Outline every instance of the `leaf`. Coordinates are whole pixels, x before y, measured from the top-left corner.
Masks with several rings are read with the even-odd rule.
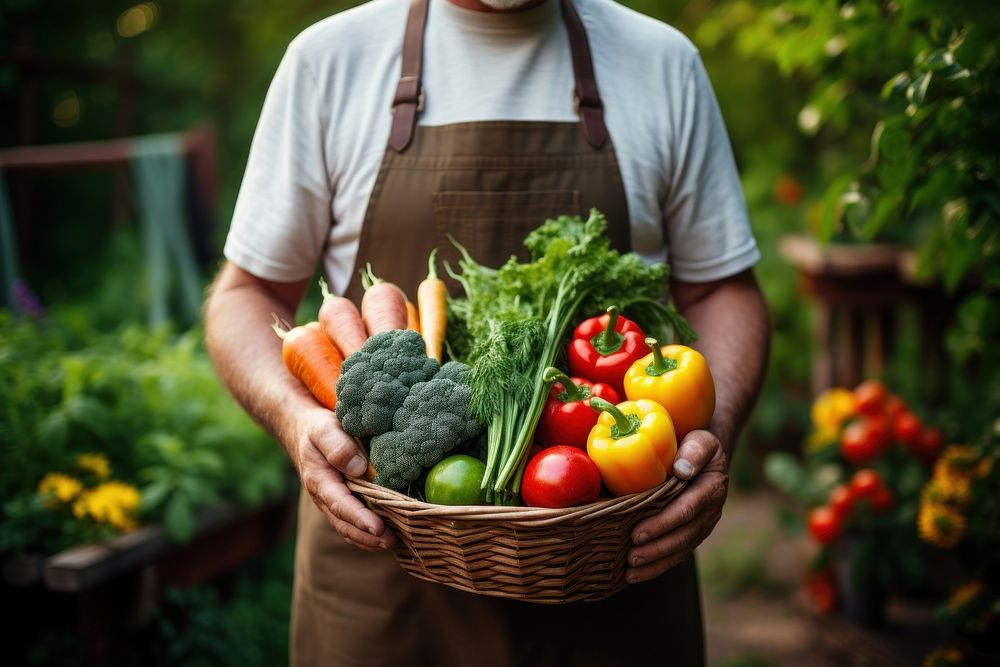
[[[909,71],[903,71],[891,78],[883,87],[881,93],[882,99],[887,100],[899,95],[905,95],[912,81]]]
[[[56,410],[47,415],[38,425],[38,434],[39,444],[44,450],[51,451],[55,451],[63,448],[67,443],[69,432],[69,424],[65,414],[62,410]]]
[[[191,504],[185,496],[176,493],[168,503],[164,518],[164,525],[169,535],[178,542],[187,542],[193,537],[196,527]]]
[[[932,72],[927,71],[921,74],[913,80],[911,84],[907,87],[906,94],[907,100],[917,107],[921,106],[926,98],[926,94],[932,78]]]
[[[791,495],[795,494],[802,482],[803,476],[801,467],[794,457],[785,452],[776,452],[767,456],[764,466],[765,477],[771,484],[784,493]]]
[[[142,488],[141,493],[140,512],[144,514],[153,511],[164,502],[172,490],[170,482],[164,479],[160,479]]]
[[[824,194],[820,213],[819,238],[822,243],[828,243],[834,238],[840,226],[841,204],[841,198],[855,180],[854,174],[845,174],[833,181]]]
[[[69,399],[64,406],[67,416],[72,420],[82,425],[99,437],[107,438],[115,422],[112,412],[101,402],[89,396],[78,395]]]

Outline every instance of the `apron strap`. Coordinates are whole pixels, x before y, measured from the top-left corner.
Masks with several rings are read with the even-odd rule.
[[[423,109],[424,95],[421,79],[423,39],[428,10],[428,0],[411,0],[404,36],[402,52],[402,73],[395,92],[392,107],[393,117],[389,144],[398,152],[404,151],[411,141],[418,113]]]
[[[604,119],[603,106],[594,73],[591,53],[585,28],[571,0],[561,0],[562,13],[569,40],[575,81],[574,100],[574,108],[580,116],[583,133],[588,143],[596,149],[600,147],[607,140],[608,134]]]
[[[421,80],[423,42],[428,10],[428,0],[411,0],[403,41],[401,76],[397,86],[392,105],[393,118],[390,135],[390,146],[398,152],[403,152],[411,142],[418,114],[424,107],[424,92]],[[585,28],[571,0],[561,0],[562,14],[569,40],[575,81],[574,96],[574,108],[580,116],[583,134],[588,143],[597,150],[607,141],[608,133],[604,119],[603,106],[593,69],[592,57]]]

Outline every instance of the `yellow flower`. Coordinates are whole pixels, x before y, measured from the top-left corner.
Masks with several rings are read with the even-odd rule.
[[[967,604],[978,596],[984,588],[982,581],[972,581],[961,586],[954,591],[948,601],[947,606],[951,612],[956,613],[960,611]]]
[[[47,504],[52,505],[60,503],[66,503],[77,497],[83,489],[82,483],[76,479],[67,475],[60,473],[54,472],[46,475],[39,484],[38,489],[38,493],[47,498]]]
[[[960,650],[954,647],[940,647],[935,649],[927,655],[922,663],[922,667],[951,667],[961,665],[963,656]]]
[[[98,478],[103,480],[110,478],[110,465],[105,455],[96,453],[87,453],[78,457],[76,464],[78,468],[93,474]]]
[[[939,474],[954,477],[963,477],[968,479],[978,476],[980,459],[977,449],[973,446],[952,444],[943,451],[934,471],[935,477]]]
[[[970,482],[967,478],[944,475],[935,475],[924,487],[921,497],[922,501],[934,504],[942,504],[951,505],[959,508],[965,506],[970,500]]]
[[[811,409],[811,416],[813,424],[817,431],[828,433],[836,433],[844,421],[856,413],[856,402],[852,392],[843,388],[832,388],[820,394],[814,402]]]
[[[121,532],[127,532],[133,530],[138,525],[134,515],[140,501],[141,495],[138,489],[131,485],[116,481],[110,481],[99,485],[81,495],[74,504],[73,509],[74,516],[81,519],[88,517],[96,522],[109,524]]]
[[[951,548],[957,544],[963,535],[966,523],[964,517],[956,510],[946,505],[922,501],[918,517],[918,532],[922,539],[936,546],[943,548]]]

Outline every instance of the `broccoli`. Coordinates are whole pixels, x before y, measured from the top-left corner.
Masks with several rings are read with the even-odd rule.
[[[425,344],[419,333],[411,330],[394,330],[372,336],[359,351],[349,356],[342,365],[337,385],[337,400],[336,413],[345,432],[356,437],[365,438],[394,430],[393,416],[404,403],[412,386],[432,379],[440,369],[439,362],[425,355]]]
[[[415,384],[393,418],[393,430],[373,437],[370,443],[370,456],[377,473],[375,483],[405,493],[409,483],[418,479],[425,469],[433,466],[460,443],[476,437],[484,430],[469,410],[470,387],[447,378],[438,378]]]
[[[469,365],[456,361],[449,361],[442,365],[435,378],[443,378],[450,379],[461,384],[469,384],[469,373],[471,369]]]

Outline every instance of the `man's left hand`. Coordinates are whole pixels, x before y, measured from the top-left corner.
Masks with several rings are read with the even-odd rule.
[[[688,482],[688,486],[659,513],[638,523],[632,531],[633,546],[629,552],[626,579],[630,584],[652,579],[689,558],[694,550],[712,531],[721,517],[728,490],[728,458],[720,440],[709,431],[697,430],[687,434],[680,446],[673,467],[674,476]]]

